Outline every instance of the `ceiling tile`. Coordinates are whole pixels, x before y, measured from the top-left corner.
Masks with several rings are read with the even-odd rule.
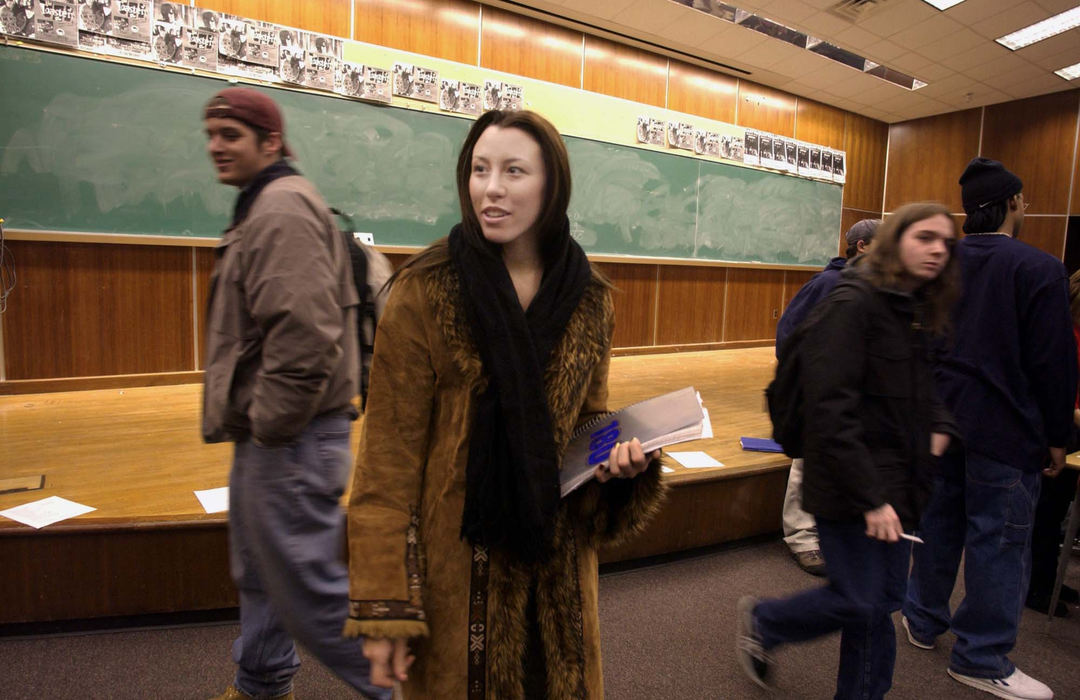
[[[979,0],[965,2],[948,9],[945,13],[950,17],[967,25],[980,21],[1010,9],[1016,4],[1015,0]]]
[[[665,27],[659,34],[667,39],[667,41],[690,46],[696,46],[716,36],[721,33],[721,26],[713,22],[705,22],[692,15],[688,15],[679,19]]]
[[[973,30],[990,39],[995,39],[1002,36],[1047,18],[1048,13],[1033,2],[1024,2],[986,19],[970,24]]]
[[[943,14],[939,14],[894,34],[892,40],[910,49],[916,48],[927,45],[959,32],[964,26]]]
[[[799,22],[800,27],[804,30],[819,38],[824,39],[832,43],[837,43],[832,38],[851,27],[851,22],[826,12],[819,12]]]
[[[944,100],[946,96],[962,95],[973,90],[972,86],[978,83],[973,83],[970,78],[964,75],[956,74],[937,81],[936,81],[920,89],[919,92],[928,97]]]
[[[798,0],[774,0],[764,6],[758,14],[772,20],[788,26],[798,25],[804,19],[818,13],[818,9]]]
[[[1035,79],[1045,75],[1049,72],[1035,65],[1027,64],[1017,69],[997,74],[984,79],[984,81],[987,85],[997,89],[1004,89],[1012,86],[1019,82]]]
[[[713,22],[724,21],[714,17],[705,16],[694,10],[673,2],[655,2],[655,0],[638,0],[623,10],[612,15],[610,19],[616,23],[650,32],[656,32],[664,28],[687,15],[697,15],[703,20]]]
[[[593,0],[587,3],[568,2],[564,4],[583,14],[587,14],[596,17],[607,19],[611,19],[616,15],[636,3],[637,0]]]
[[[964,74],[979,81],[995,75],[1020,68],[1029,63],[1017,55],[1010,53],[1001,57],[975,66],[964,71]]]
[[[982,64],[997,60],[1012,53],[1006,48],[991,42],[985,42],[981,45],[945,60],[944,63],[956,71],[963,72]]]
[[[1051,72],[1080,62],[1080,47],[1054,56],[1050,56],[1030,63]]]
[[[914,72],[935,63],[921,53],[909,52],[890,60],[889,66],[898,70],[909,72]]]
[[[921,0],[892,0],[880,10],[873,12],[865,19],[860,21],[859,25],[864,29],[883,37],[887,37],[910,28],[933,17],[940,16],[940,12],[935,8]]]
[[[714,52],[718,57],[736,58],[747,51],[769,40],[769,38],[757,32],[740,27],[736,27],[733,31],[722,33],[718,40],[702,44],[701,48]]]
[[[947,67],[940,64],[931,64],[915,72],[914,77],[927,82],[933,82],[942,80],[957,73]]]
[[[858,51],[866,48],[881,40],[881,37],[858,26],[850,26],[850,27],[837,33],[834,38],[836,45],[849,50]]]
[[[959,31],[923,46],[919,50],[924,56],[936,62],[940,62],[949,58],[986,44],[986,38],[964,27]]]
[[[1003,92],[982,84],[972,84],[967,91],[951,95],[947,95],[940,98],[942,102],[956,109],[964,109],[1002,102],[1010,100],[1010,96]]]
[[[1076,6],[1076,0],[1036,0],[1036,3],[1047,11],[1051,16],[1063,12]]]
[[[1008,89],[1009,92],[1020,96],[1030,96],[1048,93],[1070,88],[1070,81],[1066,81],[1052,73],[1048,73],[1041,76],[1031,79],[1018,82],[1017,84]]]
[[[880,40],[865,50],[863,55],[881,64],[889,65],[889,61],[902,55],[907,52],[906,48],[891,41],[887,40]]]

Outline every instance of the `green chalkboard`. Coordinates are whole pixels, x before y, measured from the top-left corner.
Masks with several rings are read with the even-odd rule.
[[[202,237],[219,235],[227,221],[236,190],[217,184],[204,149],[200,109],[223,82],[211,78],[7,46],[0,48],[0,80],[6,89],[0,103],[0,214],[11,229]],[[590,253],[818,265],[834,254],[841,216],[840,186],[684,156],[567,137],[575,183],[570,215],[574,236]],[[370,231],[381,244],[423,245],[445,234],[459,218],[453,176],[457,152],[471,122],[457,117],[374,105],[310,93],[270,89],[284,110],[289,140],[300,170],[314,181],[329,203],[353,214],[359,230]]]

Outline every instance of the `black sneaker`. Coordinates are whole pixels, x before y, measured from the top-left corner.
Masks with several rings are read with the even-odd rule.
[[[744,596],[738,600],[736,614],[737,620],[736,653],[740,666],[749,678],[762,688],[770,689],[768,678],[772,661],[763,648],[760,636],[756,630],[756,620],[753,612],[758,600],[752,596]]]

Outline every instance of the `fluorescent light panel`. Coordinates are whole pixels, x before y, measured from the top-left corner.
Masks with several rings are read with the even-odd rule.
[[[1080,26],[1080,5],[1071,9],[1029,26],[996,39],[998,43],[1014,51],[1052,37]]]
[[[942,11],[959,4],[965,0],[924,0],[925,2]]]
[[[1080,63],[1077,63],[1055,71],[1056,74],[1067,80],[1072,80],[1080,78]]]
[[[732,23],[804,49],[811,51],[831,60],[882,79],[909,90],[914,90],[924,87],[926,83],[904,73],[877,64],[853,53],[809,35],[743,9],[712,0],[670,0],[676,3]],[[947,5],[956,4],[964,0],[934,0]]]

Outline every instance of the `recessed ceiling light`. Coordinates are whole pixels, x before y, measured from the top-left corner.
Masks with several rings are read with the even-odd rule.
[[[998,43],[1014,51],[1080,26],[1080,5],[1064,12],[1004,36],[996,39]]]
[[[1080,78],[1080,62],[1072,65],[1055,71],[1056,74],[1067,80],[1072,80]]]
[[[965,0],[923,0],[926,2],[936,8],[943,11],[949,8],[959,4]]]

